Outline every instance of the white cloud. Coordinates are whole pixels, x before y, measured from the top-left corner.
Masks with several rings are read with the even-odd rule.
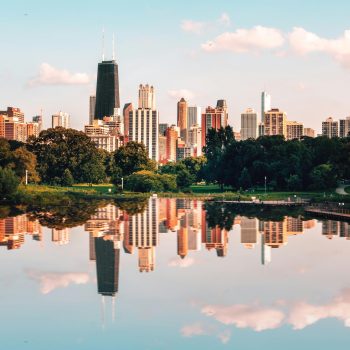
[[[216,37],[213,41],[209,41],[202,45],[202,49],[209,52],[218,51],[231,51],[240,53],[250,51],[256,51],[270,49],[275,49],[281,47],[284,43],[284,36],[278,29],[259,26],[256,26],[250,29],[238,29],[234,32],[226,32]]]
[[[32,86],[45,85],[76,85],[87,84],[90,82],[90,78],[88,74],[84,73],[72,73],[67,70],[63,69],[58,69],[54,67],[47,63],[42,63],[40,66],[38,75],[29,81],[28,85],[34,87]]]
[[[194,324],[183,326],[180,331],[182,336],[185,337],[190,337],[194,336],[203,335],[207,333],[207,332],[204,328],[200,323],[194,323]]]
[[[209,336],[214,336],[220,340],[222,344],[227,344],[229,341],[231,337],[231,332],[228,330],[220,331],[215,327],[206,325],[202,325],[202,324],[198,322],[188,325],[187,325],[181,328],[180,332],[183,337],[187,337],[202,336],[206,335]]]
[[[231,20],[228,14],[226,13],[222,13],[219,19],[219,23],[220,23],[226,26],[230,26],[231,22]]]
[[[88,283],[90,279],[88,273],[78,273],[70,272],[72,273],[52,272],[44,272],[35,270],[27,271],[27,275],[32,279],[38,281],[40,285],[40,290],[42,294],[47,294],[53,291],[58,288],[63,288],[67,287],[71,284],[84,284]]]
[[[186,268],[193,265],[195,261],[195,259],[191,257],[185,258],[186,259],[181,259],[177,257],[178,258],[174,258],[169,261],[168,266],[175,267]]]
[[[195,96],[195,95],[192,91],[185,89],[181,89],[177,90],[172,90],[168,91],[168,95],[173,98],[178,100],[182,98],[182,97],[186,99],[186,100],[190,100],[194,98]]]
[[[209,316],[226,325],[232,324],[239,328],[250,328],[256,331],[263,331],[269,329],[274,329],[280,327],[284,319],[284,313],[277,309],[254,306],[239,304],[235,305],[229,306],[209,305],[205,306],[201,310],[203,314]]]
[[[181,23],[181,29],[186,32],[190,32],[192,33],[199,34],[202,32],[206,25],[206,23],[198,21],[188,20],[183,20]]]
[[[350,289],[348,289],[335,298],[329,303],[324,305],[314,305],[303,302],[298,303],[291,309],[288,321],[293,327],[293,328],[298,330],[302,329],[319,321],[323,319],[330,318],[335,318],[343,321],[346,327],[350,327]]]
[[[342,36],[338,38],[334,39],[329,39],[323,38],[314,33],[306,31],[305,28],[295,27],[289,35],[289,43],[291,47],[297,54],[304,55],[311,53],[317,52],[321,53],[325,53],[329,55],[334,59],[345,67],[350,68],[350,30],[346,30]]]

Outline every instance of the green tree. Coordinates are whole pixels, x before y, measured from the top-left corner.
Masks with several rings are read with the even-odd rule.
[[[48,129],[41,132],[39,137],[34,139],[29,140],[28,149],[36,155],[37,159],[37,169],[43,182],[48,183],[53,183],[57,178],[61,179],[66,168],[70,171],[76,182],[83,182],[92,177],[94,181],[96,176],[87,174],[93,170],[92,167],[85,165],[91,161],[95,164],[97,163],[99,167],[98,171],[100,172],[100,165],[103,161],[103,157],[89,137],[83,132],[72,129],[67,129],[59,127],[53,129]]]
[[[74,179],[69,169],[65,169],[63,175],[61,182],[62,186],[67,186],[69,187],[73,185],[74,183]]]
[[[132,141],[121,147],[114,153],[115,166],[120,169],[122,176],[126,176],[130,175],[135,172],[143,170],[155,170],[155,163],[149,159],[146,149],[144,145],[140,143]]]
[[[0,168],[0,199],[12,199],[13,197],[17,192],[17,191],[19,184],[19,180],[11,169],[5,168],[6,169]]]
[[[243,169],[240,176],[239,180],[239,184],[241,188],[245,190],[251,187],[251,178],[249,172],[247,168],[243,168]]]
[[[12,157],[14,165],[14,171],[16,175],[20,178],[21,182],[25,181],[26,170],[28,172],[28,182],[32,182],[36,183],[40,181],[39,175],[36,170],[37,164],[36,155],[29,151],[23,146],[18,148],[12,152]]]
[[[162,185],[164,193],[165,192],[176,192],[177,190],[177,186],[176,177],[177,176],[168,174],[164,174],[162,175],[158,175],[158,179],[159,179]]]
[[[4,167],[8,166],[11,162],[12,160],[12,156],[9,143],[6,139],[2,138],[0,138],[0,167]]]
[[[336,186],[337,182],[337,178],[332,166],[333,165],[327,164],[322,164],[317,166],[315,166],[310,175],[311,182],[310,189],[317,190],[321,190],[333,188]]]
[[[143,170],[134,173],[126,177],[125,185],[126,189],[137,192],[159,192],[163,191],[163,187],[162,183],[159,179],[159,175],[147,170]]]
[[[299,176],[297,175],[290,175],[290,176],[287,181],[287,186],[288,190],[295,191],[300,191],[302,188],[302,182]]]

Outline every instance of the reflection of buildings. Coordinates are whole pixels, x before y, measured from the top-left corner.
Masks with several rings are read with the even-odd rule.
[[[154,270],[155,260],[155,253],[154,248],[157,246],[159,229],[158,224],[159,213],[158,210],[158,200],[155,198],[150,198],[146,210],[142,213],[140,213],[130,216],[128,220],[128,230],[125,234],[124,247],[126,252],[133,254],[133,247],[138,248],[139,264],[139,268],[140,272],[148,272]]]
[[[64,245],[69,243],[70,239],[69,232],[69,228],[57,229],[53,228],[55,229],[52,229],[52,242],[56,243],[60,245]]]
[[[222,229],[218,226],[213,228],[209,227],[208,223],[206,219],[206,213],[203,209],[202,214],[202,242],[208,250],[215,249],[218,257],[223,257],[227,255],[228,233],[225,229]]]
[[[325,220],[327,221],[322,221],[322,234],[326,236],[329,239],[333,239],[333,237],[338,236],[343,238],[350,239],[350,224],[346,222],[342,222],[331,220]]]
[[[98,293],[105,296],[114,296],[118,291],[119,269],[120,250],[117,241],[112,238],[110,239],[106,237],[95,237],[94,240],[95,249],[96,269],[98,289]]]
[[[240,226],[241,224],[241,242],[244,246],[245,248],[252,249],[258,241],[258,230],[259,232],[258,225],[259,221],[255,218],[251,218],[243,217],[242,216]]]
[[[6,246],[8,250],[17,249],[21,247],[25,240],[25,235],[32,235],[33,240],[42,241],[42,229],[40,224],[38,220],[30,220],[26,214],[13,217],[9,217],[4,219],[0,219],[0,246]]]

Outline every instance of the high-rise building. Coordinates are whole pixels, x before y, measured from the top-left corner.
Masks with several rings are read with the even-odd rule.
[[[180,131],[180,136],[182,140],[186,143],[187,143],[188,120],[188,106],[186,101],[184,98],[180,98],[182,99],[177,103],[177,126],[179,127]]]
[[[166,131],[169,126],[169,124],[165,123],[160,123],[159,126],[159,134],[163,136],[167,135],[166,134]]]
[[[129,117],[130,111],[134,110],[133,109],[133,107],[132,103],[126,103],[124,106],[123,110],[124,126],[124,134],[127,138],[129,134]]]
[[[350,136],[350,116],[344,119],[340,119],[339,122],[339,137],[343,138],[346,137]]]
[[[201,127],[198,126],[200,125],[193,125],[190,129],[188,135],[188,142],[190,147],[193,148],[194,156],[197,157],[201,156],[202,154],[202,131]]]
[[[240,132],[242,141],[243,140],[250,139],[250,138],[255,139],[257,138],[257,115],[253,108],[248,108],[245,112],[241,114],[241,132]]]
[[[299,141],[302,137],[304,132],[304,128],[303,124],[295,121],[287,121],[287,135],[286,139],[289,140],[298,139]]]
[[[213,108],[209,106],[205,109],[205,113],[202,114],[202,147],[206,145],[206,137],[208,133],[208,130],[212,128],[216,130],[220,129],[222,127],[226,127],[227,125],[227,107],[226,109],[221,107]],[[225,100],[221,100],[219,101],[223,101]]]
[[[228,109],[227,105],[226,100],[222,99],[221,100],[217,100],[216,109],[219,110],[223,111],[221,123],[222,127],[225,128],[228,124]]]
[[[7,110],[3,111],[0,111],[0,115],[4,115],[8,117],[10,122],[13,122],[24,123],[24,114],[21,110],[20,108],[11,107],[7,107]]]
[[[159,163],[164,164],[168,162],[167,159],[167,154],[166,150],[167,142],[167,137],[161,134],[159,134],[159,138],[158,142],[159,146]]]
[[[36,115],[38,116],[33,116],[32,118],[32,122],[35,123],[37,123],[39,128],[39,134],[43,129],[43,119],[42,115]]]
[[[333,119],[334,118],[330,117],[323,122],[322,123],[322,135],[327,137],[329,138],[338,137],[338,123],[337,121],[333,121]]]
[[[119,276],[119,271],[120,249],[116,249],[113,241],[105,239],[102,237],[96,237],[94,244],[95,248],[96,270],[98,290],[98,293],[105,296],[114,296],[118,292]]]
[[[314,138],[315,136],[315,130],[311,128],[304,128],[303,132],[303,136],[311,137]]]
[[[144,144],[147,150],[149,158],[158,161],[159,157],[158,152],[159,152],[158,139],[159,115],[157,110],[147,109],[138,109],[130,111],[129,116],[129,141],[135,141]]]
[[[166,129],[166,153],[167,161],[174,162],[176,161],[177,149],[177,141],[180,135],[180,131],[178,127],[174,125],[173,125]]]
[[[115,60],[107,61],[103,61],[98,64],[98,69],[96,91],[96,98],[95,111],[94,118],[102,120],[106,116],[111,116],[120,114],[117,112],[120,108],[119,83],[118,66]]]
[[[244,247],[249,249],[253,248],[256,243],[258,242],[258,220],[255,218],[242,217],[240,227],[241,225],[241,242],[244,246]]]
[[[276,108],[275,108],[265,112],[264,127],[264,132],[266,136],[283,135],[286,139],[287,137],[287,117],[286,113]]]
[[[65,128],[69,128],[70,126],[70,115],[61,111],[59,113],[52,115],[52,128],[61,127]]]
[[[263,123],[265,119],[265,113],[271,110],[271,96],[265,91],[263,91],[261,95],[261,122]]]
[[[92,95],[89,98],[89,121],[90,125],[92,125],[95,118],[95,114],[96,100],[96,96]]]
[[[150,109],[154,110],[156,109],[155,96],[155,90],[153,86],[149,86],[148,84],[144,85],[140,84],[139,87],[138,108],[141,109]]]
[[[259,122],[258,125],[258,136],[260,137],[265,135],[265,129],[264,124],[263,122]]]
[[[187,128],[189,131],[191,127],[200,123],[201,115],[201,108],[197,106],[188,106],[188,110],[187,115],[188,113],[187,124]]]

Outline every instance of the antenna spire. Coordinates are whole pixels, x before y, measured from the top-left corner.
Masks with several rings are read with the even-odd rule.
[[[115,60],[115,36],[113,32],[112,47],[112,60]]]
[[[106,60],[105,59],[105,31],[103,27],[102,32],[102,61]]]

